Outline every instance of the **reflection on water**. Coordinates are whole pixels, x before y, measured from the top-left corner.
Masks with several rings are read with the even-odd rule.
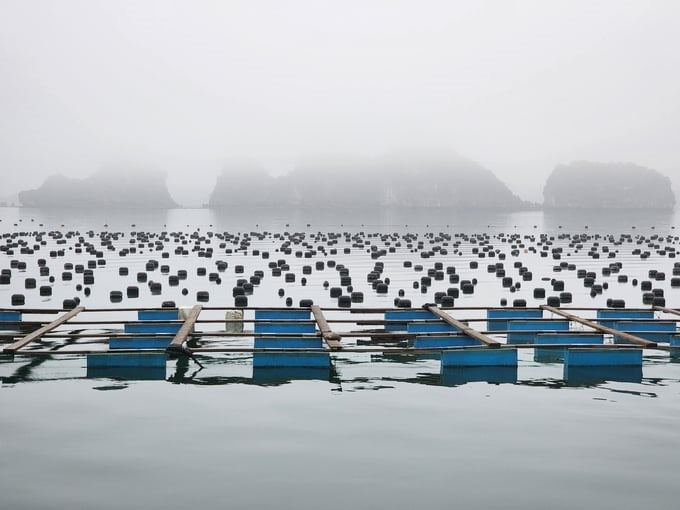
[[[472,382],[486,382],[496,384],[512,384],[517,383],[517,378],[518,368],[515,366],[503,366],[499,367],[442,367],[441,374],[441,384],[449,386],[464,384]]]
[[[277,386],[303,380],[325,381],[332,385],[332,390],[353,391],[394,388],[394,383],[452,387],[481,382],[543,388],[596,387],[615,382],[622,382],[650,386],[672,385],[678,383],[677,374],[674,378],[653,376],[655,371],[666,371],[669,363],[645,363],[646,378],[641,367],[563,367],[562,373],[555,377],[543,377],[540,367],[520,363],[519,367],[441,367],[437,360],[406,354],[372,354],[369,360],[347,356],[334,358],[331,364],[324,367],[284,366],[258,366],[252,364],[252,355],[214,357],[202,356],[201,361],[204,366],[200,367],[185,356],[169,360],[167,367],[115,366],[83,366],[85,357],[41,356],[32,357],[18,356],[3,356],[0,362],[0,382],[7,387],[28,383],[80,379],[129,381],[164,381],[181,385],[209,386],[239,384],[261,386]],[[650,395],[646,387],[630,391],[634,394]]]
[[[617,367],[609,366],[598,366],[594,367],[586,366],[572,366],[564,365],[564,379],[570,386],[594,386],[609,381],[641,383],[643,375],[642,366],[621,366]]]
[[[105,379],[103,378],[126,380],[166,380],[166,369],[163,367],[123,367],[119,366],[111,367],[93,367],[87,366],[86,377],[90,379]]]
[[[0,221],[3,229],[40,230],[47,228],[110,230],[146,229],[156,231],[196,227],[200,229],[229,230],[290,228],[299,231],[338,228],[360,230],[369,228],[385,231],[417,231],[441,229],[458,229],[469,232],[508,232],[561,231],[566,232],[590,230],[596,232],[647,232],[653,230],[662,234],[678,223],[678,212],[663,210],[557,210],[535,211],[474,210],[415,208],[338,209],[329,208],[317,209],[246,208],[241,207],[233,209],[173,209],[167,210],[123,209],[103,209],[87,210],[87,215],[80,209],[0,208]]]

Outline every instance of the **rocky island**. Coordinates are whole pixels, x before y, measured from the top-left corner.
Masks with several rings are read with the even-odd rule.
[[[165,184],[165,176],[164,172],[146,171],[107,171],[98,172],[84,179],[76,179],[58,175],[50,176],[38,189],[19,192],[19,201],[23,207],[122,208],[172,208],[178,206],[171,197]]]
[[[250,206],[275,207],[358,207],[363,208],[386,207],[429,207],[478,208],[516,210],[529,207],[490,171],[474,162],[461,157],[448,155],[437,157],[430,156],[422,157],[411,156],[389,157],[368,161],[329,159],[301,163],[287,175],[275,177],[258,168],[226,168],[218,179],[209,202],[210,207]]]
[[[544,208],[647,209],[673,209],[676,201],[669,178],[655,170],[629,163],[605,163],[585,161],[576,161],[566,165],[558,165],[549,177],[544,188]]]

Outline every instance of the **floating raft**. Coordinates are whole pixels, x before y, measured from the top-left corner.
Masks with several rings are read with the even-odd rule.
[[[680,359],[679,310],[670,308],[629,309],[559,308],[548,306],[536,308],[443,308],[427,303],[424,307],[408,309],[360,308],[271,308],[186,307],[149,309],[134,308],[14,309],[0,310],[0,340],[3,354],[30,356],[87,355],[88,373],[115,373],[149,368],[161,377],[168,356],[190,358],[200,365],[200,357],[231,353],[252,353],[253,370],[301,369],[328,370],[338,353],[363,353],[406,354],[440,359],[442,373],[455,380],[449,371],[457,369],[479,369],[486,373],[490,370],[517,368],[519,349],[534,349],[534,361],[541,363],[563,363],[565,379],[583,375],[584,370],[590,376],[616,369],[641,371],[644,350],[667,352],[671,361]]]

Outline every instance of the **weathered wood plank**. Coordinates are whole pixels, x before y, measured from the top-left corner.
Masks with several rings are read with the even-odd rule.
[[[564,311],[560,309],[546,305],[542,305],[541,308],[545,310],[573,321],[589,327],[597,331],[607,334],[611,334],[629,342],[647,347],[656,347],[657,343],[636,336],[629,333],[613,329]]]
[[[312,313],[321,333],[324,340],[330,350],[341,350],[342,348],[340,335],[332,331],[323,313],[318,305],[312,305],[311,308]]]
[[[680,316],[680,310],[676,309],[658,306],[654,306],[653,309],[659,311],[669,314],[673,315]]]
[[[434,305],[429,305],[426,309],[441,318],[445,322],[459,329],[461,333],[477,340],[489,347],[500,347],[500,342],[470,327],[466,324],[454,318]]]
[[[21,339],[9,345],[2,350],[6,353],[14,353],[26,345],[40,338],[45,334],[53,330],[81,312],[86,308],[82,306],[78,306],[53,321],[25,336]]]
[[[192,308],[182,326],[176,334],[168,346],[168,350],[181,348],[184,343],[191,332],[202,310],[202,305],[194,305]]]

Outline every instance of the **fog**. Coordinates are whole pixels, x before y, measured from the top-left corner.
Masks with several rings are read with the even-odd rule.
[[[262,167],[271,174],[285,174],[299,161],[334,154],[361,160],[400,150],[453,150],[491,170],[523,199],[539,201],[545,180],[556,164],[578,160],[629,161],[658,170],[676,180],[680,174],[680,153],[676,144],[680,127],[680,30],[680,3],[673,1],[509,1],[400,1],[396,0],[200,1],[3,0],[0,4],[0,198],[40,185],[48,175],[86,176],[103,168],[147,168],[167,171],[170,191],[181,204],[204,204],[219,172],[225,167]]]

